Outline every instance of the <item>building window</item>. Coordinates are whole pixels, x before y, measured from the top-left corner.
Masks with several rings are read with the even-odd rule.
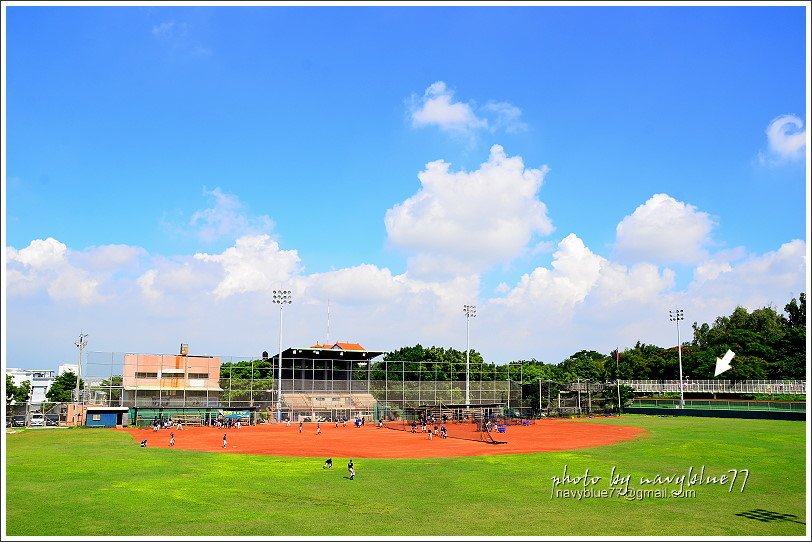
[[[209,378],[209,374],[207,373],[189,373],[188,375],[188,379],[200,379],[205,380]]]
[[[101,414],[92,414],[92,418],[90,418],[94,421],[100,421],[101,419]]]
[[[157,379],[158,375],[157,371],[156,373],[150,372],[136,372],[135,374],[135,378],[148,378]]]

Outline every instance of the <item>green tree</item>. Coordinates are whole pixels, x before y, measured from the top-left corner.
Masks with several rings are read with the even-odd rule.
[[[16,404],[22,404],[27,403],[30,399],[32,391],[31,384],[30,380],[26,380],[19,385],[16,390],[14,398]]]
[[[17,388],[12,377],[7,374],[6,377],[6,400],[7,406],[11,404],[14,400],[14,396]]]
[[[123,377],[120,375],[113,375],[111,378],[102,380],[99,385],[98,389],[108,395],[108,402],[115,403],[120,401],[121,397],[123,382]]]
[[[29,401],[31,394],[31,383],[29,380],[25,380],[20,386],[16,386],[13,379],[10,375],[6,375],[6,396],[7,406],[13,403],[16,404],[23,404]]]
[[[275,381],[273,374],[273,361],[269,359],[257,359],[245,361],[226,362],[221,365],[220,375],[221,399],[227,401],[236,401],[241,402],[269,400],[271,396],[269,390],[274,389]]]
[[[607,356],[595,351],[582,350],[574,354],[559,364],[562,371],[574,375],[576,379],[583,381],[599,382],[605,380],[606,373],[604,366]]]
[[[694,338],[691,345],[698,348],[695,361],[699,362],[698,371],[691,375],[700,378],[713,378],[716,357],[722,357],[730,348],[736,355],[731,364],[732,368],[720,377],[727,379],[782,379],[805,378],[805,295],[801,294],[799,302],[794,299],[785,306],[786,316],[780,314],[770,306],[750,312],[742,307],[737,307],[730,316],[717,317],[713,324],[694,325]]]
[[[800,303],[793,298],[785,307],[786,318],[782,316],[782,326],[784,330],[784,335],[776,344],[775,372],[781,376],[775,378],[802,379],[806,378],[806,369],[805,365],[806,355],[806,310],[805,293],[800,293]]]
[[[624,408],[629,405],[636,395],[633,387],[625,385],[620,385],[620,394],[621,404]],[[604,392],[605,400],[607,405],[617,412],[618,398],[617,388],[607,388]]]
[[[71,371],[67,371],[56,377],[53,383],[46,394],[46,398],[51,402],[71,402],[73,399],[73,394],[76,389],[77,375]],[[85,387],[84,381],[80,379],[79,382],[80,390]]]

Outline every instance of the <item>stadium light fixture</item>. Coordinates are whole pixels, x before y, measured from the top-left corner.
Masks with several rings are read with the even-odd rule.
[[[469,332],[469,322],[471,318],[476,316],[476,305],[466,305],[462,308],[466,317],[466,391],[465,400],[466,408],[469,408],[470,402],[470,352],[469,341],[470,337]]]
[[[621,399],[620,386],[619,363],[619,345],[616,349],[616,381],[617,385],[618,405],[618,414],[622,414]]]
[[[679,371],[680,399],[680,409],[684,409],[684,392],[683,375],[680,331],[679,326],[679,322],[684,319],[684,311],[680,309],[669,310],[670,321],[676,321],[678,340],[678,349]]]
[[[79,350],[79,355],[77,367],[76,382],[74,416],[74,425],[78,427],[79,414],[78,414],[80,387],[81,364],[83,355],[83,351],[87,344],[87,339],[88,335],[81,332],[79,338],[75,344]]]
[[[290,290],[273,290],[273,302],[279,305],[280,309],[280,317],[279,321],[280,325],[279,336],[279,348],[278,361],[279,361],[278,372],[277,419],[281,423],[281,409],[282,387],[282,342],[283,320],[283,308],[285,304],[292,304],[292,296]]]

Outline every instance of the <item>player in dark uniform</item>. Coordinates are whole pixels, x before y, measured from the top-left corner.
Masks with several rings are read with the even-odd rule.
[[[355,475],[354,464],[352,460],[353,459],[350,459],[348,465],[348,471],[350,476],[350,480],[353,480]]]
[[[323,469],[332,469],[333,465],[333,461],[332,458],[328,458],[325,462],[323,466]]]

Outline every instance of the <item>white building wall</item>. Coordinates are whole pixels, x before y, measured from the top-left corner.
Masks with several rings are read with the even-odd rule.
[[[54,370],[37,370],[13,368],[6,368],[6,374],[12,377],[15,386],[18,386],[27,381],[31,383],[31,394],[30,403],[41,403],[46,401],[46,395],[47,391],[54,382]]]

